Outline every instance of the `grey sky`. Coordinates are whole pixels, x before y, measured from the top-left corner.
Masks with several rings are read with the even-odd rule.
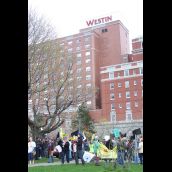
[[[79,32],[79,29],[86,28],[86,20],[95,19],[101,17],[105,17],[109,15],[112,15],[113,20],[120,19],[124,25],[128,28],[130,40],[135,37],[143,35],[143,0],[28,0],[28,5],[33,7],[35,9],[41,14],[47,17],[50,21],[57,29],[58,37],[68,36],[69,35],[74,34]]]

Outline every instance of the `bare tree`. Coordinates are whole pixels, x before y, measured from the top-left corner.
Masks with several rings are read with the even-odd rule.
[[[55,39],[55,35],[52,27],[48,24],[44,18],[40,17],[33,11],[29,11],[28,26],[29,33],[28,38],[28,89],[29,107],[28,124],[34,137],[37,136],[46,134],[51,132],[55,130],[62,125],[65,119],[64,112],[70,107],[76,108],[77,104],[86,101],[91,97],[88,96],[94,88],[86,88],[83,84],[81,88],[76,88],[81,81],[81,80],[77,78],[76,69],[76,58],[74,54],[65,51],[63,47],[62,49],[57,39]]]

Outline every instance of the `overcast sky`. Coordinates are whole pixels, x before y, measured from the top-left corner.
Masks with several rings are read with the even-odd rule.
[[[79,29],[85,28],[87,27],[86,22],[87,20],[94,19],[101,17],[104,17],[112,15],[113,20],[120,19],[123,24],[128,28],[130,40],[133,38],[143,35],[143,0],[28,0],[28,6],[33,8],[41,14],[47,17],[55,27],[59,37],[71,35],[79,32]]]

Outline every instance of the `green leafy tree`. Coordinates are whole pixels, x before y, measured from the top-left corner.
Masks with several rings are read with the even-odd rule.
[[[95,133],[94,121],[91,118],[89,114],[89,110],[87,106],[86,106],[84,102],[83,104],[81,104],[78,108],[76,115],[73,119],[72,121],[72,125],[73,129],[78,129],[82,132],[84,131],[85,134],[88,139],[90,138],[92,134],[90,133]]]

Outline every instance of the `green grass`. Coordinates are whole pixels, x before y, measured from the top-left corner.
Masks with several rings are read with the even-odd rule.
[[[48,158],[41,158],[43,159],[35,160],[35,163],[47,163],[48,162]],[[60,160],[58,158],[54,158],[54,162],[58,162]]]
[[[102,162],[100,166],[96,166],[93,164],[87,164],[83,166],[82,164],[77,165],[73,164],[57,165],[48,166],[30,167],[28,168],[28,172],[106,172],[110,171],[119,172],[142,172],[143,170],[143,166],[138,164],[131,164],[129,168],[123,168],[119,166],[115,170],[110,166],[106,168],[105,168],[103,163]]]

